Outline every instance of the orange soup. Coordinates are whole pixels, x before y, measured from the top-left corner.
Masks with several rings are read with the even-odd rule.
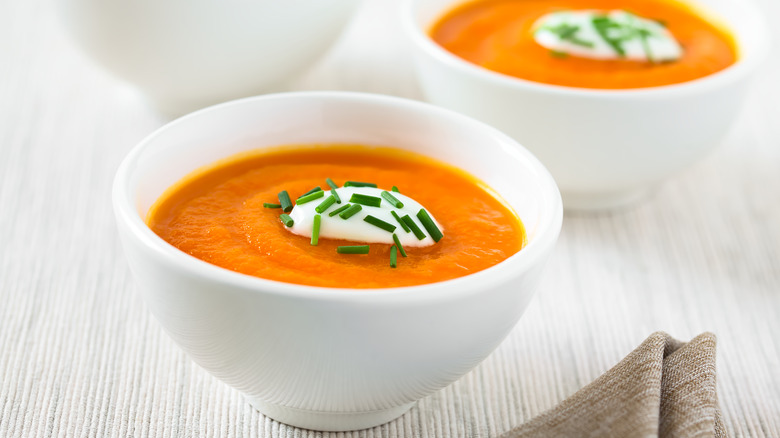
[[[170,244],[195,257],[221,267],[257,277],[289,283],[327,287],[372,288],[419,285],[461,277],[493,266],[521,250],[526,240],[523,225],[515,213],[486,185],[460,170],[428,158],[395,149],[349,145],[310,146],[278,148],[234,157],[195,172],[169,189],[148,212],[147,222],[151,229]],[[338,252],[340,247],[362,245],[361,242],[322,238],[314,245],[314,239],[291,233],[281,219],[287,218],[280,206],[280,193],[284,192],[300,203],[304,194],[314,187],[325,187],[334,182],[340,187],[347,181],[368,181],[387,192],[412,198],[424,207],[442,228],[443,236],[433,246],[405,247],[406,258],[401,256],[396,244],[368,243],[368,254],[346,254]],[[334,203],[321,212],[327,217],[340,206]],[[390,266],[391,252],[397,254],[394,268]],[[326,204],[324,196],[308,205]],[[405,233],[397,222],[395,233]],[[347,198],[340,205],[349,204]]]
[[[721,71],[737,61],[737,49],[734,39],[727,31],[687,5],[670,0],[489,0],[482,0],[464,4],[447,13],[432,27],[430,34],[433,40],[450,52],[472,63],[500,73],[536,82],[573,87],[600,89],[627,89],[659,86],[680,83],[703,77]],[[604,12],[622,10],[661,25],[675,38],[682,51],[680,56],[670,61],[656,62],[622,58],[595,59],[552,50],[540,44],[534,36],[541,18],[560,11],[599,11]],[[593,42],[570,39],[576,43],[591,44]]]

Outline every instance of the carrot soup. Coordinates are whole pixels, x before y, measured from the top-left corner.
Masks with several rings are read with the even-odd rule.
[[[435,23],[430,31],[431,38],[448,51],[465,60],[493,71],[526,80],[548,84],[595,89],[631,89],[675,84],[701,78],[723,70],[737,61],[738,53],[734,38],[724,27],[687,4],[671,0],[479,0],[463,4],[448,12]]]
[[[191,174],[167,190],[148,212],[147,223],[156,234],[177,248],[197,258],[230,270],[271,280],[304,285],[346,288],[379,288],[419,285],[452,279],[483,270],[500,262],[521,250],[526,241],[523,225],[512,209],[487,186],[465,172],[423,156],[391,148],[348,145],[300,145],[242,154],[219,162]]]

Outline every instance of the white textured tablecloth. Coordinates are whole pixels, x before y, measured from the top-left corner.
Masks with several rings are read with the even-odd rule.
[[[326,436],[277,424],[254,411],[237,392],[220,383],[191,362],[162,331],[140,300],[117,242],[110,202],[110,186],[117,164],[134,144],[165,121],[149,110],[134,91],[102,72],[75,49],[59,27],[54,7],[45,0],[0,0],[0,436]],[[777,48],[758,78],[745,110],[724,143],[706,159],[662,185],[654,196],[635,208],[611,214],[566,215],[559,243],[535,300],[510,336],[484,363],[451,386],[423,400],[402,418],[375,429],[337,435],[361,437],[494,437],[554,405],[614,365],[652,332],[661,329],[683,340],[707,330],[718,335],[718,388],[727,427],[733,436],[780,436],[780,61]],[[300,89],[346,89],[419,97],[391,12],[396,1],[369,0],[338,48],[296,86]],[[780,5],[774,0],[760,2],[770,18],[780,19]]]

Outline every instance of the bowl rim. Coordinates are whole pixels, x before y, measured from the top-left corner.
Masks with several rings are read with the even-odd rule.
[[[746,50],[741,43],[742,36],[732,24],[729,17],[724,17],[720,20],[726,25],[735,38],[739,55],[735,63],[718,72],[685,82],[659,86],[622,89],[595,89],[548,84],[515,77],[490,70],[467,61],[451,53],[433,41],[418,22],[414,9],[422,0],[403,0],[400,7],[402,28],[408,40],[428,56],[454,70],[479,80],[486,81],[516,90],[546,93],[553,95],[614,100],[637,99],[661,99],[672,96],[682,96],[705,92],[736,82],[755,71],[767,57],[769,52],[769,34],[766,22],[762,17],[757,6],[750,0],[740,0],[739,6],[752,22],[751,27],[758,37],[756,45]],[[446,11],[458,5],[474,2],[480,0],[452,0]],[[708,7],[691,0],[679,0],[707,11]]]
[[[545,258],[552,250],[560,232],[563,216],[562,200],[554,179],[540,161],[516,141],[491,126],[453,111],[415,100],[376,94],[340,91],[302,91],[279,93],[238,99],[198,110],[166,124],[152,132],[132,148],[117,169],[112,188],[112,203],[120,233],[124,227],[147,253],[166,268],[186,272],[205,281],[217,282],[258,293],[325,301],[342,301],[376,303],[400,303],[450,300],[480,292],[486,288],[503,284],[526,271],[535,263]],[[400,111],[411,110],[432,112],[449,119],[454,123],[467,124],[485,132],[501,150],[513,159],[520,161],[535,173],[543,199],[539,208],[540,220],[535,235],[524,248],[501,262],[481,271],[453,279],[420,285],[384,288],[336,288],[293,284],[251,276],[214,265],[189,255],[169,244],[151,230],[136,210],[130,178],[138,167],[138,161],[163,133],[207,117],[212,113],[239,106],[270,102],[282,99],[314,99],[347,101],[353,104],[374,104],[396,108]]]

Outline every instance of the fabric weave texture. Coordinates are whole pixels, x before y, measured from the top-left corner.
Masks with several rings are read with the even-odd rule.
[[[503,435],[502,438],[526,438],[560,436],[579,437],[659,437],[666,438],[711,437],[722,438],[728,436],[719,409],[716,387],[716,336],[711,333],[703,333],[687,343],[680,342],[663,332],[656,332],[609,371],[565,400],[557,406]]]

